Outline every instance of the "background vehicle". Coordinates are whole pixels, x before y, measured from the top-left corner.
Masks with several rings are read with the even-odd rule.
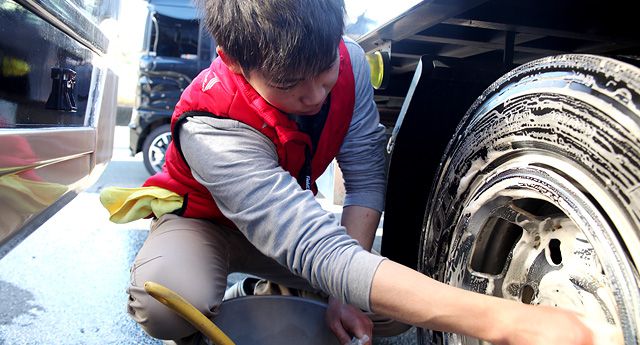
[[[626,344],[640,343],[640,295],[638,270],[640,263],[640,200],[637,196],[640,179],[640,38],[634,26],[635,16],[629,2],[616,1],[604,4],[591,1],[423,1],[356,39],[374,60],[374,72],[383,68],[385,76],[373,73],[384,86],[375,91],[382,121],[393,129],[388,149],[391,154],[382,246],[382,254],[444,282],[475,291],[532,304],[549,304],[575,309],[623,330]],[[421,330],[419,336],[421,343],[478,344],[478,340]]]
[[[200,71],[208,66],[216,55],[214,41],[199,24],[196,18],[196,12],[190,0],[149,0],[149,9],[146,26],[143,53],[140,59],[139,79],[135,104],[130,125],[130,147],[132,154],[143,152],[144,164],[151,175],[160,170],[164,161],[164,153],[171,138],[169,125],[171,114],[183,90]]]
[[[119,1],[7,1],[0,3],[0,148],[0,257],[2,257],[97,178],[111,158],[116,108],[117,78],[107,64],[106,58],[108,39],[98,25],[104,19],[117,17]]]

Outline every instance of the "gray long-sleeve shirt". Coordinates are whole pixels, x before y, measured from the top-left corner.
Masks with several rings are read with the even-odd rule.
[[[311,193],[302,189],[294,177],[280,167],[275,146],[268,138],[251,127],[235,120],[209,117],[192,117],[183,126],[180,135],[181,148],[196,180],[205,186],[211,193],[222,213],[234,223],[253,245],[266,255],[273,258],[296,274],[308,280],[311,285],[360,308],[370,310],[369,297],[373,275],[383,258],[372,254],[360,247],[355,240],[348,236],[333,214],[322,209]],[[369,82],[369,68],[361,48],[353,41],[345,38],[353,69],[356,87],[354,112],[350,127],[337,158],[345,180],[345,206],[356,205],[383,211],[385,190],[384,127],[379,124],[379,116],[373,100],[373,91]]]

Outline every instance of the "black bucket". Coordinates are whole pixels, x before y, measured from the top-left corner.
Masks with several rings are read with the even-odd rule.
[[[289,296],[271,295],[267,296],[249,296],[236,298],[224,301],[221,305],[220,312],[213,322],[238,345],[296,345],[300,344],[311,345],[340,345],[334,334],[327,326],[325,320],[326,304],[312,300]]]

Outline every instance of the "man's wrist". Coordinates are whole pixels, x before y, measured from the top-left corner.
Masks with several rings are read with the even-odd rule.
[[[491,317],[483,319],[487,321],[485,321],[482,328],[482,338],[490,342],[494,345],[504,345],[508,344],[508,333],[514,329],[514,320],[522,319],[515,316],[527,312],[523,309],[528,306],[512,301],[497,298],[496,303],[492,305],[494,307],[492,311],[485,313]]]

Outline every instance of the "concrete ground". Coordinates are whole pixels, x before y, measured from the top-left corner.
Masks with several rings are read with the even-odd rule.
[[[148,337],[127,315],[125,308],[127,296],[125,292],[129,277],[129,267],[147,234],[149,220],[142,220],[123,225],[110,223],[106,212],[99,203],[98,194],[103,187],[115,185],[126,187],[139,186],[147,176],[140,155],[131,158],[128,153],[128,127],[117,126],[113,160],[103,175],[95,185],[82,193],[0,261],[0,344],[15,345],[67,344],[71,345],[90,344],[146,344],[161,345],[160,341]],[[416,344],[415,328],[398,337],[376,339],[373,344]],[[244,276],[235,274],[230,277],[230,284]],[[340,209],[328,205],[332,209]]]

